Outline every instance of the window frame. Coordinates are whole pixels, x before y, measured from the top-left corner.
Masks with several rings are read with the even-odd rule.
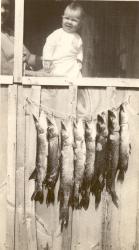
[[[1,75],[0,73],[0,84],[16,84],[14,83],[25,85],[35,85],[42,86],[40,85],[51,86],[71,86],[71,81],[69,82],[67,78],[61,77],[53,77],[29,76],[24,76],[23,73],[22,53],[23,49],[23,43],[24,21],[24,0],[15,0],[15,18],[14,22],[15,26],[14,34],[15,38],[14,45],[14,68],[13,75]],[[139,88],[139,79],[137,78],[132,79],[126,78],[109,78],[103,77],[105,78],[93,77],[84,77],[81,79],[77,79],[74,81],[72,83],[78,87],[117,87],[124,88],[122,87],[131,88]],[[1,67],[1,51],[0,53],[0,69]],[[1,17],[0,19],[0,30],[1,28]],[[0,47],[1,45],[1,38],[0,40]],[[0,7],[1,9],[1,4]]]

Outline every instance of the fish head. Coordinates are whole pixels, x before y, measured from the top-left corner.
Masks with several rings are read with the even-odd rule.
[[[55,119],[54,118],[53,116],[50,120],[50,118],[47,118],[48,122],[48,134],[49,138],[52,138],[58,136],[58,130]]]
[[[39,133],[45,133],[43,132],[47,131],[48,123],[47,125],[46,113],[45,115],[44,111],[41,111],[38,121],[37,123],[36,121],[36,127]]]
[[[61,121],[61,131],[62,141],[66,144],[68,145],[73,144],[74,140],[73,135],[73,125],[71,119],[66,119],[68,120]]]
[[[124,103],[120,105],[119,120],[120,125],[128,123],[128,116],[127,107],[127,103]]]
[[[110,110],[108,110],[108,129],[112,131],[119,131],[119,123],[117,115],[116,110],[112,109]]]
[[[90,121],[86,121],[85,124],[85,135],[88,139],[89,138],[95,139],[96,135],[96,125],[94,121],[92,120]]]
[[[104,135],[102,136],[107,136],[108,132],[107,128],[107,124],[106,113],[104,112],[100,113],[102,114],[98,114],[97,119],[97,133]]]
[[[82,119],[79,118],[78,120],[74,121],[74,132],[75,140],[81,141],[84,140],[84,127]]]

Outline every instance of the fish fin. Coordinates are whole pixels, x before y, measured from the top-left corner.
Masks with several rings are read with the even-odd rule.
[[[58,201],[62,202],[64,199],[64,195],[62,190],[61,187],[60,187],[58,191]]]
[[[74,204],[73,197],[73,192],[70,196],[68,204],[72,209],[74,208]]]
[[[33,196],[32,194],[31,200],[39,201],[41,205],[43,202],[44,198],[43,191],[41,190],[36,190],[35,192],[34,190]]]
[[[62,129],[66,130],[66,126],[64,122],[64,119],[63,121],[62,119],[61,124]]]
[[[98,122],[103,123],[104,121],[102,115],[98,114],[97,117]]]
[[[130,142],[129,145],[129,154],[131,154],[131,148],[132,150],[131,144]]]
[[[67,207],[61,207],[60,213],[60,217],[59,218],[61,222],[61,233],[63,230],[63,228],[67,228],[69,219],[69,208]]]
[[[39,124],[37,119],[35,115],[33,113],[33,118],[35,123],[36,129],[38,127],[38,123]]]
[[[54,204],[55,197],[54,190],[52,189],[48,189],[47,198],[46,196],[46,201],[47,207],[50,203],[53,204]]]
[[[85,121],[85,126],[88,130],[89,126],[89,122],[87,121]]]
[[[49,125],[53,125],[54,118],[51,118],[47,116],[47,120]]]
[[[97,185],[97,181],[95,176],[92,178],[90,192],[91,190],[92,195],[94,195],[96,191]]]
[[[99,206],[101,199],[101,190],[98,190],[95,195],[95,209],[97,210]]]
[[[37,172],[36,169],[36,167],[30,176],[29,179],[29,180],[34,179],[36,179]]]
[[[86,210],[87,210],[89,206],[89,201],[90,201],[88,196],[84,197],[83,196],[80,202],[80,207],[83,207],[85,211]]]
[[[118,200],[119,200],[117,195],[115,191],[111,191],[111,194],[112,200],[114,204],[118,209],[119,207]]]
[[[77,127],[77,123],[74,119],[73,124],[76,129]]]
[[[117,181],[121,183],[121,185],[124,181],[124,177],[125,175],[124,171],[120,170],[118,174]]]
[[[43,181],[43,183],[45,187],[46,190],[47,186],[47,175],[46,175]]]
[[[77,197],[74,197],[74,207],[75,209],[79,209],[80,207],[79,201],[79,197],[75,196]]]

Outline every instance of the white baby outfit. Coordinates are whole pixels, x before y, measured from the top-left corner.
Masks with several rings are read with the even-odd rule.
[[[81,63],[83,59],[83,55],[82,40],[78,33],[70,33],[66,32],[61,28],[56,30],[51,34],[47,37],[46,42],[43,49],[43,60],[52,60],[53,66],[50,75],[55,76],[66,76],[72,78],[76,78],[81,77],[81,64],[78,63],[78,59]]]

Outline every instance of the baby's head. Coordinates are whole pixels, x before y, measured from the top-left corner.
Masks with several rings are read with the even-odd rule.
[[[83,20],[84,12],[83,8],[82,7],[79,3],[73,2],[70,4],[65,8],[63,17],[62,24],[63,30],[69,33],[74,33],[78,31],[81,26],[82,20]]]

